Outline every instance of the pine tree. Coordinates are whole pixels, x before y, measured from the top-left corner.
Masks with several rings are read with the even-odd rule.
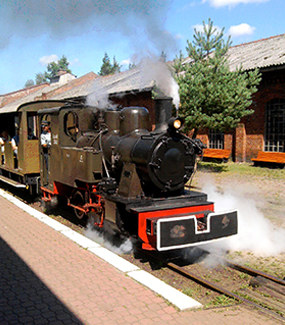
[[[25,84],[24,87],[25,88],[30,88],[28,87],[34,86],[34,81],[32,79],[28,79]]]
[[[226,54],[231,43],[229,38],[224,42],[224,28],[220,32],[214,27],[213,22],[209,19],[208,24],[203,23],[203,32],[195,30],[193,43],[187,42],[188,63],[184,64],[185,60],[181,52],[175,61],[176,78],[179,85],[180,103],[180,115],[184,117],[185,121],[185,126],[187,131],[194,130],[193,138],[195,138],[199,129],[204,128],[209,128],[224,131],[227,129],[236,127],[242,117],[252,114],[254,111],[248,107],[252,104],[251,96],[257,91],[257,87],[261,79],[258,70],[244,72],[239,69],[235,71],[230,71],[226,59]]]
[[[47,80],[44,73],[37,73],[35,79],[36,85],[39,85],[44,83],[48,81]]]
[[[113,64],[112,69],[113,73],[112,71],[113,74],[116,73],[120,72],[120,68],[121,68],[119,64],[116,60],[115,55],[113,58]]]
[[[45,72],[45,76],[44,74],[45,79],[51,79],[56,76],[59,70],[63,70],[69,73],[71,73],[71,70],[68,68],[69,64],[69,63],[66,57],[64,55],[56,62],[54,61],[48,64],[47,69],[48,72]]]
[[[167,54],[163,51],[162,50],[159,60],[162,62],[166,62],[167,56]]]
[[[110,59],[107,53],[105,52],[104,56],[102,60],[103,62],[100,69],[99,74],[99,75],[103,76],[112,74],[120,72],[120,68],[121,68],[119,64],[116,60],[115,55],[113,58],[113,64],[111,64]]]
[[[105,52],[104,56],[102,60],[103,62],[101,66],[101,68],[99,74],[99,75],[103,76],[107,75],[112,74],[112,65],[110,61],[110,59],[107,53]]]
[[[128,71],[129,70],[136,68],[136,64],[134,63],[129,63],[128,67]]]

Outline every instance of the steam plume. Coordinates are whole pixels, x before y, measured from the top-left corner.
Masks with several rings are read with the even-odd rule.
[[[116,106],[109,98],[110,93],[112,93],[112,84],[117,84],[119,80],[125,80],[126,78],[130,78],[133,89],[141,89],[148,88],[150,85],[155,86],[165,95],[173,98],[173,102],[177,110],[180,102],[179,93],[179,87],[175,80],[169,67],[166,63],[161,61],[159,57],[152,55],[141,59],[140,63],[131,71],[127,71],[121,74],[117,75],[96,78],[93,83],[91,91],[87,98],[87,104],[102,109],[109,107],[115,108]]]
[[[230,189],[225,189],[225,194],[218,193],[214,186],[208,186],[204,189],[208,194],[209,200],[214,201],[216,211],[238,209],[238,235],[224,240],[208,246],[207,248],[212,249],[219,248],[225,250],[229,250],[250,251],[258,255],[263,256],[276,255],[285,252],[285,229],[276,228],[270,221],[263,216],[262,212],[258,210],[254,200],[247,197],[248,196],[235,186],[235,193]]]
[[[47,34],[53,38],[65,38],[72,35],[79,35],[91,31],[96,31],[99,33],[108,33],[113,32],[120,33],[126,36],[131,40],[131,44],[137,47],[134,51],[145,49],[145,44],[151,43],[152,48],[159,52],[174,50],[176,43],[174,36],[164,30],[163,26],[169,1],[165,0],[154,0],[136,1],[122,0],[118,1],[114,0],[87,0],[83,1],[65,0],[66,1],[58,0],[16,0],[12,1],[2,1],[0,8],[0,16],[2,17],[0,23],[1,34],[0,39],[0,49],[8,45],[10,40],[13,35],[28,37],[33,37]]]
[[[88,105],[93,106],[100,109],[113,108],[117,107],[116,106],[110,99],[109,101],[109,94],[102,81],[102,76],[101,78],[95,79],[92,85],[92,89],[91,93],[87,96],[86,103]]]
[[[108,239],[105,237],[100,233],[94,229],[93,229],[91,224],[88,224],[87,228],[85,231],[85,236],[91,239],[110,250],[115,253],[118,254],[122,254],[131,253],[133,249],[133,245],[130,239],[126,239],[123,241],[121,240],[118,244],[118,240],[116,238],[109,236]]]
[[[149,81],[154,81],[156,85],[164,94],[173,98],[173,102],[177,110],[179,105],[180,100],[178,91],[179,87],[172,75],[171,71],[168,65],[157,58],[153,57],[144,57],[139,65],[140,72],[141,78],[141,83],[144,84],[151,82]]]

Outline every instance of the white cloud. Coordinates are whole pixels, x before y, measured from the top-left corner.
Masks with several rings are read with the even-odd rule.
[[[255,27],[248,25],[250,24],[244,23],[240,23],[242,24],[231,26],[229,29],[229,34],[233,37],[237,37],[246,35],[250,35],[254,33]]]
[[[184,38],[183,35],[178,33],[179,34],[176,34],[174,35],[175,39],[179,40]]]
[[[131,60],[129,59],[124,59],[126,60],[122,60],[120,63],[120,65],[127,66],[131,63]]]
[[[203,3],[209,2],[211,6],[218,8],[218,7],[222,7],[227,6],[232,7],[239,4],[245,4],[256,3],[260,3],[270,1],[268,0],[203,0]]]
[[[193,26],[193,30],[196,29],[198,33],[199,32],[204,32],[204,29],[203,24],[198,24]],[[216,29],[216,32],[214,33],[218,33],[221,32],[222,29],[218,26],[214,26],[212,27]]]
[[[80,63],[80,60],[77,58],[76,58],[71,61],[70,62],[70,66],[74,66]]]
[[[57,61],[58,61],[58,56],[55,54],[51,54],[53,55],[44,56],[39,59],[39,62],[43,65],[45,66],[52,62]]]

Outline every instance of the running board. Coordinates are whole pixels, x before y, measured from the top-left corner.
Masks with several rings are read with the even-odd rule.
[[[4,182],[14,187],[19,188],[26,188],[26,185],[13,180],[6,177],[2,175],[0,175],[0,181]]]

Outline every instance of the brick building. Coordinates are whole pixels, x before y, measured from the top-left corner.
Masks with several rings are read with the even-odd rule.
[[[252,107],[255,113],[244,118],[235,130],[228,133],[223,133],[211,130],[202,132],[197,136],[207,145],[210,156],[215,154],[216,149],[221,149],[228,152],[233,161],[249,161],[261,151],[270,152],[269,151],[285,153],[285,34],[231,47],[228,52],[228,59],[229,67],[233,70],[241,66],[243,70],[247,71],[258,68],[263,76],[258,91],[254,96]],[[154,102],[152,98],[152,92],[155,85],[154,81],[143,77],[139,69],[135,68],[118,74],[101,77],[91,72],[79,78],[72,77],[59,82],[37,86],[0,96],[0,114],[7,114],[11,119],[10,127],[12,135],[14,115],[21,104],[33,101],[52,99],[57,100],[68,99],[88,101],[92,97],[100,97],[103,92],[113,102],[121,106],[143,106],[149,109],[152,122],[155,122]],[[5,128],[0,119],[0,131]],[[60,81],[63,76],[58,76]]]
[[[270,152],[285,152],[285,34],[231,47],[228,52],[228,61],[231,71],[241,66],[244,71],[247,71],[258,68],[263,76],[257,92],[253,98],[253,103],[250,108],[254,109],[254,113],[242,119],[237,128],[228,133],[217,132],[210,130],[199,133],[199,137],[209,148],[208,152],[216,152],[212,149],[224,149],[230,151],[232,159],[237,162],[248,161],[256,157],[259,151]]]

